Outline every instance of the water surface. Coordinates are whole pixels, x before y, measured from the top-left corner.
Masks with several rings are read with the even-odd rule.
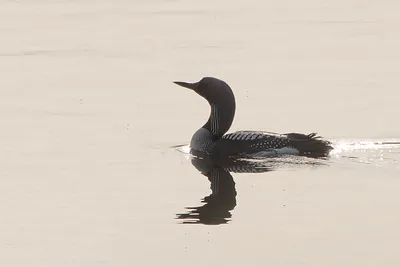
[[[397,145],[374,143],[399,141],[400,35],[399,5],[394,1],[293,1],[279,2],[257,1],[219,1],[56,1],[0,1],[0,122],[0,211],[0,266],[202,266],[206,265],[255,266],[399,266],[398,249],[400,237],[398,208],[400,186],[399,171],[400,151]],[[259,173],[231,172],[232,180],[226,179],[225,194],[221,201],[200,202],[212,193],[210,181],[193,166],[191,160],[171,146],[188,143],[192,134],[205,122],[209,112],[208,104],[196,94],[172,84],[174,80],[196,81],[205,76],[216,76],[232,85],[237,101],[237,115],[231,130],[263,130],[275,132],[316,132],[335,143],[337,150],[322,164],[308,164],[297,158],[273,162],[272,170]],[[219,223],[181,223],[185,221],[199,222],[198,218],[176,218],[206,204],[219,210]]]

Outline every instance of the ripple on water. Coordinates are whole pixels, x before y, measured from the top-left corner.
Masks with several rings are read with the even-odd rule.
[[[336,140],[332,141],[334,148],[330,154],[330,158],[334,161],[338,161],[343,162],[343,160],[355,163],[369,164],[377,166],[384,166],[396,164],[400,162],[400,140],[349,140],[344,139],[340,140]],[[304,157],[292,156],[280,156],[278,157],[271,157],[252,159],[242,159],[255,162],[256,163],[265,163],[266,161],[270,164],[293,166],[304,165],[315,165],[324,164],[325,160],[313,159]],[[173,147],[183,153],[189,158],[191,157],[190,152],[190,145],[180,145]]]
[[[400,162],[400,141],[396,140],[338,140],[333,142],[334,146],[334,150],[330,153],[331,158],[339,160],[348,160],[352,162],[374,165],[380,167],[392,165]]]

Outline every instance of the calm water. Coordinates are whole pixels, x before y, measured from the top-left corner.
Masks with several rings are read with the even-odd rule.
[[[398,266],[400,262],[398,251],[400,240],[398,205],[400,198],[400,127],[398,121],[400,92],[400,5],[394,1],[259,1],[200,1],[0,1],[0,119],[1,123],[0,140],[0,266],[226,266]],[[264,130],[276,132],[317,132],[336,145],[329,159],[317,160],[291,157],[220,168],[196,161],[172,146],[188,143],[193,133],[207,120],[209,105],[194,93],[172,84],[174,80],[196,81],[205,76],[214,76],[226,80],[236,93],[237,115],[231,130]],[[207,177],[198,171],[209,170]]]

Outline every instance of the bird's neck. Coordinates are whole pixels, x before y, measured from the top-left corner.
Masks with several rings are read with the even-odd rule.
[[[220,139],[229,129],[232,125],[235,113],[235,104],[234,102],[230,104],[224,103],[224,105],[219,105],[215,103],[210,103],[211,108],[211,112],[208,120],[202,128],[207,129],[212,135],[214,140]]]
[[[206,151],[208,146],[213,142],[219,139],[228,131],[232,124],[234,118],[235,112],[235,102],[233,101],[230,105],[224,104],[223,108],[214,103],[210,103],[211,109],[211,113],[208,120],[192,137],[190,147],[194,149],[202,151]]]

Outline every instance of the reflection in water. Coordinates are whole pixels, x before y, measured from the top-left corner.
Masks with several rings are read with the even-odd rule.
[[[223,224],[229,222],[232,216],[231,211],[236,207],[236,194],[235,183],[230,173],[259,173],[271,171],[287,167],[289,168],[305,166],[309,167],[325,165],[330,162],[338,163],[338,159],[352,159],[358,162],[373,164],[375,166],[379,166],[384,165],[384,163],[393,165],[399,163],[397,155],[400,153],[400,140],[374,141],[353,141],[339,140],[334,143],[334,149],[331,153],[331,158],[327,162],[327,158],[317,158],[293,156],[276,157],[248,160],[234,160],[214,161],[209,158],[203,158],[193,157],[191,162],[201,173],[207,177],[211,184],[211,195],[205,197],[201,200],[204,205],[196,207],[187,207],[187,213],[177,214],[176,219],[182,220],[183,224],[201,224],[214,225]],[[189,154],[190,148],[186,145],[182,145],[173,147],[184,153]]]
[[[184,223],[203,224],[214,225],[227,223],[231,217],[230,211],[233,210],[236,205],[236,194],[235,183],[229,172],[220,167],[217,167],[206,173],[202,173],[207,177],[211,184],[211,189],[212,193],[202,199],[203,206],[193,207],[187,207],[188,211],[187,213],[177,214],[177,219],[182,219]]]
[[[264,162],[236,161],[225,160],[222,162],[216,162],[208,158],[199,159],[201,158],[194,157],[191,162],[203,175],[207,177],[211,184],[211,189],[212,193],[202,199],[202,203],[206,203],[204,205],[196,207],[185,207],[189,211],[186,213],[177,214],[177,219],[181,219],[183,224],[200,224],[215,225],[227,223],[232,216],[230,211],[234,209],[236,205],[236,194],[235,183],[230,173],[230,172],[253,173],[267,172],[273,169],[273,165]]]

